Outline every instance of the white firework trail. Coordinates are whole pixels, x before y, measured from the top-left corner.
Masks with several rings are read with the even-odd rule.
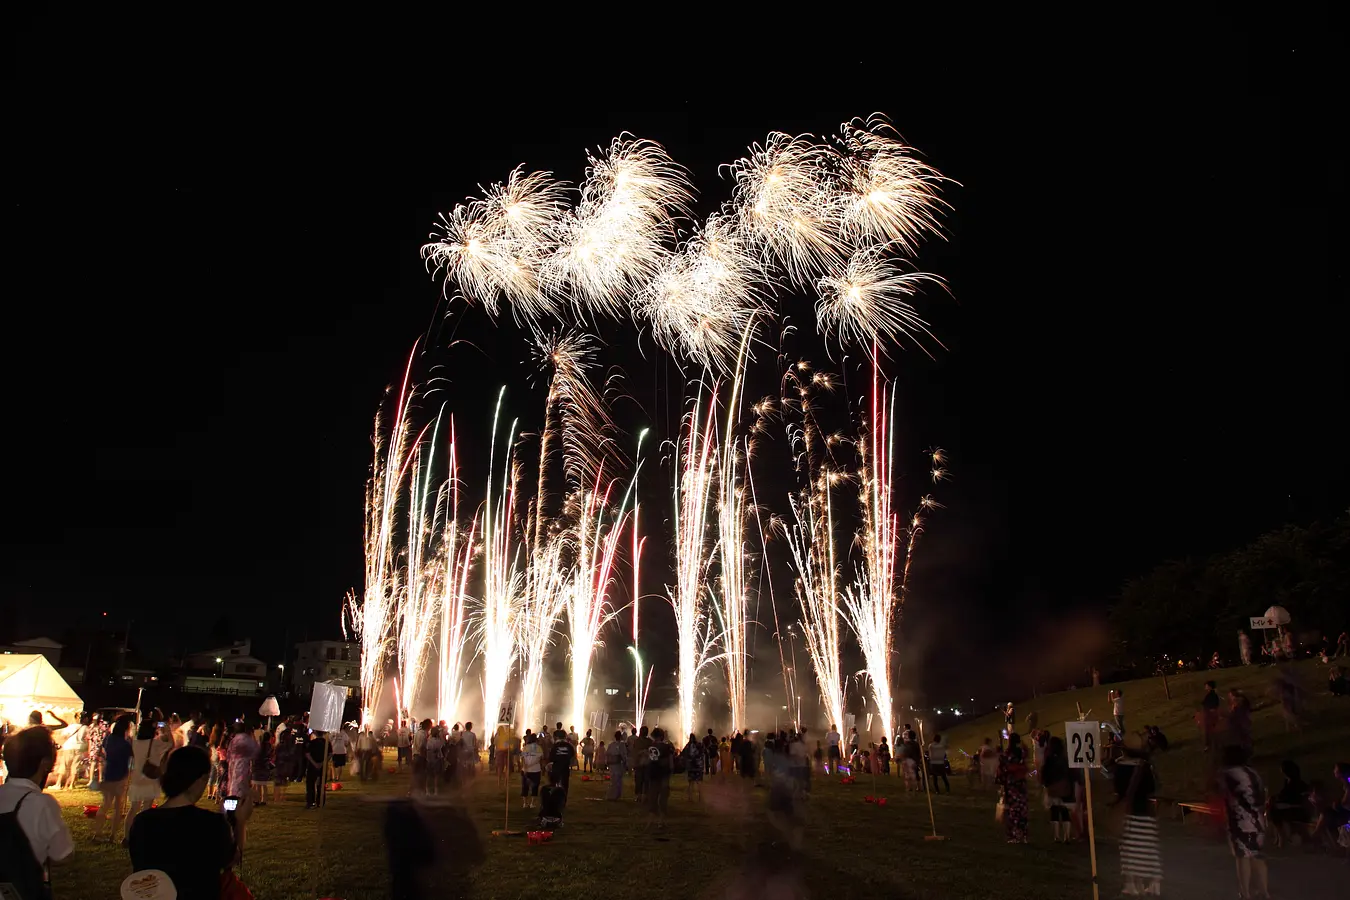
[[[449,477],[443,489],[443,502],[448,504],[441,542],[440,582],[437,588],[437,607],[439,622],[437,705],[438,719],[453,721],[460,701],[467,658],[467,647],[469,635],[469,597],[468,583],[473,567],[477,520],[473,520],[466,531],[458,520],[460,483],[458,475],[458,458],[453,417],[449,450]]]
[[[361,645],[360,679],[363,705],[361,719],[363,727],[372,721],[382,686],[387,658],[396,635],[400,586],[399,563],[395,532],[396,510],[400,501],[409,440],[409,411],[412,400],[410,380],[412,365],[418,349],[414,346],[409,358],[394,411],[393,423],[387,436],[382,427],[382,414],[377,412],[373,433],[374,455],[366,492],[364,542],[364,583],[361,595],[349,594],[344,608],[343,633],[354,633]]]
[[[412,453],[409,471],[405,567],[402,588],[398,595],[397,666],[405,712],[415,720],[414,707],[420,700],[422,683],[426,670],[439,603],[440,558],[438,547],[441,535],[439,489],[432,481],[440,423],[438,416],[430,443],[424,443],[419,434]]]
[[[713,549],[710,545],[708,517],[710,502],[715,486],[717,454],[716,416],[716,391],[710,391],[705,411],[702,383],[698,395],[685,417],[681,436],[676,446],[676,480],[674,493],[675,525],[676,584],[667,592],[674,611],[677,640],[677,688],[681,735],[693,733],[698,682],[717,640],[713,623],[707,613],[708,572]]]
[[[483,723],[485,732],[497,725],[504,692],[515,666],[518,652],[517,637],[520,626],[520,603],[522,579],[518,569],[519,551],[512,542],[516,481],[511,449],[514,440],[515,422],[509,429],[505,445],[507,450],[498,488],[495,462],[498,426],[505,389],[501,388],[493,418],[488,480],[481,516],[482,547],[484,576],[483,594],[474,625],[482,661],[481,689],[484,707]]]
[[[636,473],[615,513],[611,513],[608,508],[613,482],[601,490],[602,474],[593,488],[577,498],[574,557],[569,588],[566,595],[571,669],[571,722],[586,723],[586,702],[589,695],[594,651],[598,648],[600,630],[614,615],[610,595],[615,577],[615,565],[630,513],[628,508],[636,478]]]
[[[795,586],[802,614],[801,626],[811,664],[816,675],[822,706],[836,727],[842,727],[846,687],[841,656],[841,613],[838,581],[839,571],[832,495],[836,486],[846,478],[835,466],[826,441],[820,433],[811,404],[815,390],[829,389],[832,381],[823,373],[813,373],[801,362],[786,377],[786,383],[797,391],[795,400],[784,399],[784,406],[796,405],[801,415],[801,424],[788,427],[803,484],[799,496],[788,496],[795,522],[785,531],[796,581]]]
[[[719,641],[726,678],[732,732],[747,728],[746,709],[749,624],[748,550],[746,536],[749,509],[747,502],[746,472],[748,465],[748,442],[743,445],[738,434],[743,394],[743,375],[748,354],[751,331],[747,330],[743,335],[730,388],[725,429],[721,436],[716,503],[717,519],[719,575],[716,592],[711,592],[720,631]]]

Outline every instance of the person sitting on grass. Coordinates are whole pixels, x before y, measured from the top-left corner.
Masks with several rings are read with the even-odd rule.
[[[1290,838],[1295,830],[1309,827],[1313,821],[1313,812],[1309,799],[1310,788],[1301,778],[1299,766],[1293,760],[1284,760],[1280,766],[1284,781],[1282,787],[1270,800],[1267,806],[1267,817],[1273,829],[1276,847],[1280,847]]]
[[[220,897],[221,873],[231,864],[236,852],[234,837],[225,816],[196,805],[206,789],[211,763],[207,753],[202,748],[186,746],[169,753],[160,782],[167,799],[162,805],[139,814],[133,823],[128,843],[133,871],[157,869],[169,875],[180,900],[201,900]]]

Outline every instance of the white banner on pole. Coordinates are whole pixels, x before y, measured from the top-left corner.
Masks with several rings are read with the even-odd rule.
[[[338,685],[316,682],[313,686],[309,723],[309,728],[314,731],[332,732],[341,728],[343,711],[346,698],[346,688]]]
[[[1262,616],[1263,617],[1250,617],[1249,622],[1250,629],[1255,630],[1273,630],[1278,628],[1278,624],[1274,618]]]

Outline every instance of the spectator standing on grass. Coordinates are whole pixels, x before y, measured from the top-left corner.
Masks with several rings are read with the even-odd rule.
[[[1206,681],[1204,687],[1205,691],[1200,702],[1200,709],[1198,718],[1204,744],[1204,750],[1209,751],[1214,741],[1214,737],[1218,724],[1220,701],[1214,681]]]
[[[211,765],[208,754],[202,748],[187,746],[173,751],[167,759],[161,783],[167,799],[162,805],[138,815],[130,833],[128,843],[133,871],[156,869],[168,874],[180,900],[214,900],[220,896],[221,875],[235,856],[236,848],[228,821],[224,816],[196,805],[206,788]]]
[[[594,770],[595,741],[592,729],[588,729],[582,741],[580,746],[583,763],[582,771],[589,773]]]
[[[401,774],[405,762],[412,766],[412,734],[405,720],[400,720],[395,738],[396,742],[396,763],[397,769]]]
[[[1064,740],[1056,736],[1049,739],[1045,761],[1040,770],[1040,779],[1047,799],[1053,840],[1057,843],[1068,843],[1072,838],[1071,810],[1075,802],[1074,786],[1070,779],[1070,770]]]
[[[948,794],[952,793],[947,773],[947,747],[939,733],[930,744],[928,749],[929,783],[935,793],[941,793],[937,788],[937,779],[940,778]]]
[[[1161,894],[1162,867],[1157,826],[1152,803],[1157,786],[1156,777],[1141,737],[1131,734],[1124,743],[1123,755],[1114,768],[1113,777],[1117,800],[1124,814],[1124,829],[1120,844],[1120,859],[1126,894]]]
[[[647,752],[648,759],[646,796],[650,815],[659,825],[663,827],[668,807],[670,788],[670,781],[674,766],[675,748],[666,738],[664,730],[658,727],[652,733]]]
[[[1229,845],[1235,859],[1240,898],[1269,897],[1268,872],[1264,854],[1266,789],[1260,777],[1247,763],[1247,754],[1241,747],[1229,746],[1224,749],[1223,766],[1218,777],[1218,787],[1225,806]],[[1252,894],[1253,880],[1258,893]]]
[[[1008,843],[1028,843],[1027,829],[1028,803],[1026,778],[1028,773],[1024,749],[1019,735],[1012,731],[1001,757],[998,780],[1002,788],[1003,820]]]
[[[100,782],[101,801],[94,838],[95,842],[105,839],[113,842],[120,832],[132,761],[132,746],[130,738],[135,718],[128,713],[117,718],[113,724],[103,746],[104,764]],[[105,822],[111,825],[105,836],[104,829]]]
[[[252,766],[252,779],[253,801],[255,806],[266,806],[268,789],[274,782],[276,769],[275,758],[275,739],[272,733],[264,730]]]
[[[74,852],[74,842],[56,799],[42,793],[56,761],[57,751],[49,730],[39,727],[10,733],[5,740],[2,752],[8,775],[0,790],[0,816],[13,816],[12,823],[21,832],[31,857],[11,860],[18,870],[4,872],[4,880],[13,883],[22,897],[50,897],[50,866],[65,861]]]
[[[473,722],[466,722],[463,732],[460,738],[460,751],[459,755],[461,775],[466,779],[472,779],[476,774],[479,757],[478,735],[473,732]]]
[[[227,750],[228,769],[226,798],[238,798],[232,819],[237,856],[241,859],[246,841],[246,831],[253,807],[252,786],[253,765],[259,751],[259,746],[247,724],[242,719],[235,722]]]
[[[982,787],[991,788],[995,786],[997,781],[999,754],[993,745],[992,738],[986,737],[983,744],[978,752],[978,761]]]
[[[830,729],[826,736],[827,748],[828,771],[832,774],[837,773],[841,758],[841,737],[836,724],[831,724]]]
[[[1251,640],[1245,631],[1239,629],[1238,636],[1239,648],[1242,665],[1249,666],[1252,664],[1252,651]]]
[[[605,747],[606,763],[610,777],[610,787],[606,799],[612,801],[621,800],[624,775],[629,767],[630,761],[628,746],[621,731],[615,731],[614,740]]]
[[[347,766],[349,744],[348,737],[343,729],[339,727],[331,733],[331,745],[333,774],[336,779],[341,777],[343,768]]]
[[[328,742],[323,732],[315,731],[310,733],[304,745],[302,762],[306,786],[306,810],[314,809],[325,804],[326,796],[326,786],[323,779],[326,758],[329,752]]]
[[[93,791],[99,791],[99,776],[103,762],[103,744],[109,732],[109,723],[103,719],[102,715],[95,713],[92,719],[88,737],[89,778],[86,789]]]
[[[561,788],[565,793],[569,790],[570,772],[576,761],[576,749],[569,739],[566,732],[562,732],[562,738],[555,738],[550,757],[550,783]]]
[[[532,808],[537,802],[540,786],[543,751],[539,745],[535,734],[527,730],[521,753],[521,786],[522,808]]]
[[[633,763],[635,778],[635,799],[639,802],[645,801],[650,759],[649,752],[653,742],[649,735],[647,726],[642,725],[634,739],[629,753]]]
[[[1116,727],[1123,734],[1125,730],[1125,710],[1123,698],[1123,691],[1119,689],[1110,690],[1108,697],[1112,705],[1112,712]]]
[[[711,775],[716,774],[718,758],[718,741],[713,729],[709,728],[702,741],[703,745],[705,765],[705,775]]]
[[[173,748],[166,734],[156,734],[156,723],[162,713],[156,709],[140,724],[133,742],[133,752],[128,793],[128,806],[125,823],[125,834],[128,839],[134,820],[139,813],[149,809],[160,794],[159,780],[162,773],[165,760]]]
[[[1236,688],[1229,691],[1229,699],[1228,726],[1232,740],[1247,753],[1251,753],[1253,746],[1253,740],[1251,706],[1250,701],[1242,691]]]
[[[74,789],[80,761],[86,757],[88,752],[88,738],[91,719],[89,713],[83,713],[76,725],[70,727],[64,735],[59,756],[59,765],[55,790]]]
[[[687,783],[687,799],[692,801],[696,792],[700,801],[702,797],[701,788],[705,767],[704,747],[695,734],[691,732],[687,743],[681,752],[684,760]]]

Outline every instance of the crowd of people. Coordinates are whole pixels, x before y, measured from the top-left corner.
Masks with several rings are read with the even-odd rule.
[[[0,831],[0,846],[6,849],[4,878],[18,880],[21,897],[50,897],[50,867],[67,860],[76,847],[53,793],[80,788],[99,792],[100,801],[94,813],[93,841],[119,844],[127,850],[134,871],[157,869],[169,875],[180,898],[217,897],[244,855],[249,819],[254,807],[284,800],[289,783],[304,781],[307,810],[324,803],[327,782],[346,766],[347,733],[337,730],[331,736],[309,729],[306,715],[283,719],[273,730],[239,720],[207,721],[198,713],[185,720],[153,710],[112,715],[84,714],[73,724],[48,711],[33,711],[25,728],[5,727],[0,748]],[[19,833],[30,851],[27,855],[14,851]],[[198,805],[204,797],[216,807],[212,810]]]
[[[379,778],[388,751],[394,772],[410,771],[409,793],[427,798],[472,783],[484,758],[503,788],[518,777],[521,803],[546,828],[563,824],[573,775],[608,780],[605,800],[622,801],[627,783],[655,827],[664,827],[675,777],[683,775],[686,798],[700,802],[706,780],[768,788],[767,813],[792,839],[801,840],[802,812],[814,779],[826,775],[897,777],[909,791],[951,792],[951,755],[941,734],[924,743],[907,723],[894,736],[865,741],[852,726],[845,737],[834,724],[817,740],[805,730],[691,734],[678,743],[661,728],[624,726],[607,735],[555,725],[516,733],[502,724],[483,741],[472,723],[398,720],[377,734],[370,728],[314,732],[305,715],[281,719],[275,728],[192,714],[187,720],[156,710],[85,716],[71,723],[50,712],[33,711],[27,728],[2,734],[5,782],[0,785],[0,824],[7,812],[26,837],[36,865],[20,879],[46,881],[48,868],[69,857],[75,846],[53,793],[82,787],[100,792],[92,839],[125,846],[135,870],[158,868],[171,875],[182,896],[211,896],[245,854],[249,819],[254,808],[287,801],[289,785],[304,781],[306,810],[325,804],[328,783],[348,772],[364,780]],[[1294,760],[1281,763],[1282,785],[1271,793],[1250,763],[1255,749],[1251,699],[1237,687],[1223,694],[1211,679],[1196,700],[1197,746],[1212,760],[1214,813],[1225,821],[1242,897],[1267,896],[1266,844],[1299,841],[1315,846],[1345,845],[1350,830],[1350,763],[1336,764],[1329,783],[1304,779]],[[966,759],[970,789],[997,790],[997,814],[1009,844],[1026,844],[1033,797],[1044,807],[1054,843],[1075,843],[1086,836],[1086,770],[1071,767],[1064,738],[1038,727],[1033,713],[1020,731],[1010,702],[999,739],[988,738]],[[1161,890],[1162,864],[1157,823],[1157,755],[1177,746],[1153,724],[1128,730],[1124,691],[1110,690],[1111,723],[1103,723],[1101,760],[1110,785],[1111,815],[1119,821],[1121,871],[1128,894],[1156,894]],[[1271,692],[1290,731],[1304,727],[1302,691],[1290,673],[1277,669]]]

